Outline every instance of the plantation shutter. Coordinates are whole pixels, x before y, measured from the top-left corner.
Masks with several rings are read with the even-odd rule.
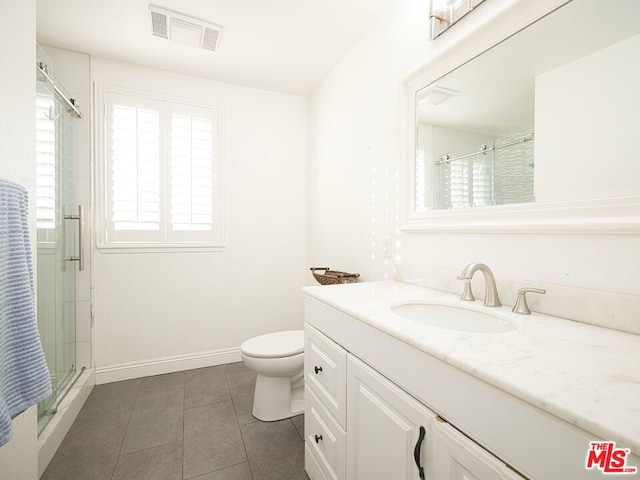
[[[219,109],[205,108],[142,97],[136,97],[108,91],[104,93],[105,116],[105,134],[104,191],[101,197],[101,203],[106,215],[104,245],[117,245],[126,247],[145,246],[218,246],[221,241],[219,227],[221,204],[219,141]]]
[[[463,159],[451,161],[448,167],[448,176],[447,180],[449,189],[448,196],[448,202],[445,208],[459,208],[476,207],[493,205],[493,151],[486,154],[480,154]]]
[[[36,212],[37,230],[55,230],[56,216],[56,173],[55,150],[55,102],[52,95],[36,94]],[[40,241],[47,241],[47,238],[41,238]],[[43,236],[39,232],[39,237]]]
[[[214,216],[215,193],[214,188],[214,172],[217,162],[216,154],[217,120],[215,113],[210,110],[172,104],[170,126],[170,148],[168,148],[169,180],[169,199],[171,235],[174,239],[197,238],[200,232],[210,232],[203,234],[210,236],[216,228],[216,220]],[[180,232],[193,232],[188,235]]]
[[[110,95],[107,104],[107,130],[106,134],[108,157],[107,186],[108,192],[107,211],[108,225],[107,232],[109,240],[120,241],[158,241],[162,239],[162,210],[163,178],[161,154],[163,139],[161,111],[163,107],[161,102],[119,95]]]

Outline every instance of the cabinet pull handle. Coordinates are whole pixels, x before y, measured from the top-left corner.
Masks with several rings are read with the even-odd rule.
[[[315,374],[319,374],[318,373],[323,371],[323,370],[321,366],[315,366],[314,368]]]
[[[422,466],[420,462],[420,457],[422,444],[426,433],[424,426],[420,426],[419,433],[419,437],[416,444],[414,451],[414,460],[418,469],[420,480],[424,480],[425,478],[424,468]]]
[[[316,443],[319,444],[320,441],[324,439],[323,438],[322,435],[317,435],[317,433],[314,437]]]

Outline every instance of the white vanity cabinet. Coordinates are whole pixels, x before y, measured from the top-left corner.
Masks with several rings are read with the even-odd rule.
[[[306,342],[305,363],[306,396],[305,421],[305,466],[311,480],[512,480],[523,479],[490,453],[466,437],[405,391],[319,331],[307,324],[305,328]]]
[[[305,384],[305,466],[311,480],[345,480],[346,458],[346,385],[347,351],[309,325],[305,325],[305,360],[304,364]]]
[[[586,469],[587,457],[591,442],[616,441],[616,445],[633,446],[637,426],[636,405],[620,395],[607,398],[598,381],[590,383],[593,370],[617,392],[623,386],[606,379],[623,371],[628,379],[638,378],[633,368],[626,368],[623,359],[637,357],[637,339],[568,322],[533,315],[521,329],[499,338],[422,327],[419,323],[406,321],[391,312],[390,305],[415,302],[423,297],[431,302],[443,294],[394,282],[374,282],[332,287],[310,287],[305,290],[305,329],[308,341],[305,359],[308,428],[325,429],[330,441],[316,443],[311,431],[306,432],[307,470],[312,479],[389,480],[387,466],[393,470],[395,478],[419,478],[412,456],[420,426],[426,427],[421,453],[427,480],[523,480],[586,480],[607,478],[601,467]],[[611,348],[607,357],[600,353],[598,363],[589,363],[592,348],[603,335],[626,352],[623,358]],[[584,372],[566,364],[568,346],[591,368]],[[599,397],[604,405],[622,405],[623,415],[596,410]],[[640,467],[640,458],[632,452],[627,458],[626,467]],[[620,426],[619,417],[628,419],[629,427]],[[549,404],[557,395],[567,402]],[[539,357],[535,354],[540,345],[546,346]],[[574,374],[580,381],[565,383]],[[311,473],[314,463],[322,475]],[[640,478],[639,471],[624,478]],[[594,385],[594,392],[582,385]],[[568,395],[557,388],[569,388]],[[555,387],[549,390],[546,380]]]
[[[347,351],[309,325],[305,330],[305,353],[304,370],[306,387],[310,386],[318,397],[340,426],[344,429],[346,425],[346,367]]]
[[[346,434],[326,409],[312,389],[307,385],[305,404],[305,461],[309,475],[314,480],[339,480],[345,478],[346,460]],[[310,462],[312,465],[311,472],[309,466]]]
[[[525,479],[483,448],[458,431],[454,427],[439,418],[436,424],[433,442],[433,464],[434,478],[438,480],[523,480]]]
[[[430,470],[432,463],[432,442],[434,432],[435,414],[357,358],[349,354],[347,370],[347,479],[362,480],[391,479],[398,480],[431,479],[435,478]],[[418,473],[423,470],[423,477]]]

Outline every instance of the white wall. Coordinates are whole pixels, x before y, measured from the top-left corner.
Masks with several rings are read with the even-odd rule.
[[[278,330],[302,328],[303,323],[302,286],[305,276],[306,210],[307,98],[242,87],[96,58],[94,62],[94,82],[156,92],[160,94],[220,104],[224,106],[225,230],[226,248],[224,252],[123,254],[96,252],[94,258],[96,303],[95,308],[95,355],[99,383],[101,369],[129,363],[142,364],[173,356],[187,358],[197,353],[237,348],[241,342],[253,336]]]
[[[498,276],[640,295],[640,284],[637,280],[637,267],[640,263],[640,242],[637,235],[615,235],[435,234],[401,233],[397,229],[399,222],[399,173],[404,138],[402,85],[412,73],[436,54],[444,51],[472,29],[514,2],[506,1],[486,2],[433,43],[428,40],[428,2],[417,0],[403,0],[383,20],[368,32],[314,92],[310,102],[309,227],[309,264],[328,264],[341,270],[360,272],[363,280],[393,279],[393,263],[397,261],[417,263],[459,272],[471,261],[485,261]],[[394,241],[393,258],[382,258],[383,237],[390,234]],[[503,298],[504,304],[513,304],[515,298]]]
[[[640,61],[629,61],[637,57],[640,50],[640,35],[636,35],[536,78],[536,198],[540,201],[550,201],[608,197],[626,195],[640,195],[640,162],[632,160],[638,156],[638,143],[629,141],[637,137],[638,115],[640,108],[640,96],[637,89],[640,84]]]
[[[451,45],[513,1],[505,0],[486,2],[436,41],[430,43],[428,28],[429,4],[420,0],[402,0],[356,44],[313,93],[310,102],[310,145],[308,222],[309,264],[325,264],[340,270],[360,272],[363,280],[392,279],[394,258],[382,258],[383,237],[388,236],[404,244],[404,238],[396,233],[399,220],[399,169],[403,138],[404,106],[402,86],[409,75],[420,68],[432,57],[443,52]],[[418,260],[430,261],[421,256],[429,251],[423,247],[421,235],[416,246]]]
[[[24,185],[30,193],[30,232],[33,252],[35,252],[35,99],[35,41],[36,35],[35,0],[27,0],[20,2],[2,0],[0,8],[4,13],[10,11],[11,15],[0,15],[0,63],[2,70],[0,77],[0,176]],[[32,407],[13,421],[13,438],[0,449],[0,470],[2,478],[13,480],[36,480],[38,475],[36,435],[36,408]]]

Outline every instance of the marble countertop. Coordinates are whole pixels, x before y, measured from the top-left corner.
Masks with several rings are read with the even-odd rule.
[[[304,293],[474,376],[483,380],[604,440],[612,440],[640,457],[640,336],[540,314],[524,315],[513,314],[510,307],[485,308],[480,301],[464,302],[454,295],[394,281],[328,286],[305,287]],[[497,311],[519,326],[515,331],[501,333],[468,333],[427,326],[402,318],[389,310],[394,304],[427,301],[432,299],[483,311]]]

